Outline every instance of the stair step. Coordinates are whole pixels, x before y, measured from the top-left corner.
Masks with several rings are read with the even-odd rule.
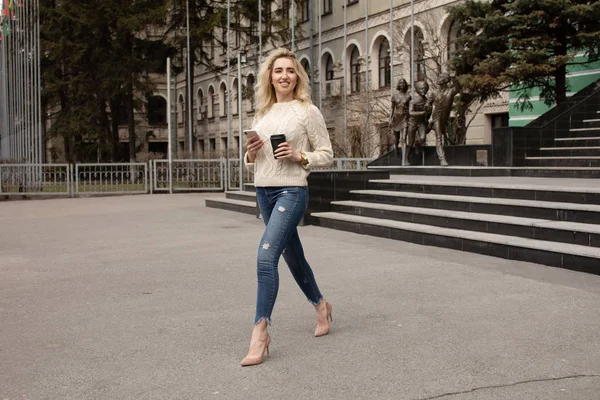
[[[578,160],[600,160],[600,156],[572,156],[568,157],[552,156],[541,156],[539,157],[525,157],[526,160],[563,160],[567,159]]]
[[[593,123],[600,122],[600,119],[584,119],[583,122],[586,123]]]
[[[600,147],[600,136],[585,136],[583,137],[561,138],[555,138],[554,143],[557,148],[562,146],[567,147]]]
[[[561,178],[584,178],[593,179],[600,178],[600,167],[558,166],[530,166],[508,167],[469,167],[451,166],[447,167],[431,166],[369,166],[368,170],[381,170],[390,171],[390,175],[421,176],[465,177],[512,177]]]
[[[542,151],[555,150],[566,151],[571,150],[569,151],[582,150],[600,150],[600,146],[581,146],[579,147],[543,147],[539,149]]]
[[[315,225],[319,226],[392,239],[401,240],[424,245],[429,245],[495,256],[504,258],[538,263],[592,273],[600,274],[600,249],[592,247],[511,236],[431,226],[405,222],[343,214],[334,212],[312,213],[311,220]]]
[[[553,139],[556,141],[575,141],[600,140],[600,136],[596,137],[574,137],[558,138]]]
[[[568,130],[571,132],[581,132],[596,131],[600,131],[600,127],[588,127],[584,128],[572,128]]]
[[[490,214],[477,213],[426,208],[402,206],[348,200],[331,202],[334,211],[369,217],[390,219],[400,221],[439,226],[442,227],[500,234],[508,234],[521,237],[589,246],[600,247],[600,225],[594,224],[580,223]]]
[[[569,157],[578,157],[589,158],[596,157],[600,156],[600,147],[593,146],[579,147],[564,147],[559,146],[555,147],[546,147],[540,148],[540,155],[546,157],[558,157],[562,158]]]
[[[524,160],[526,164],[531,167],[569,167],[592,168],[600,168],[600,157],[591,156],[573,157],[566,156],[544,157],[539,157],[526,157]]]
[[[225,194],[226,198],[229,199],[247,201],[256,203],[256,194],[255,192],[243,191],[226,191]]]
[[[204,204],[208,207],[222,209],[231,211],[240,212],[253,215],[257,215],[257,207],[255,202],[239,200],[224,198],[214,198],[210,199],[206,199]]]
[[[503,215],[585,223],[600,223],[600,205],[580,204],[516,199],[433,194],[376,190],[350,190],[351,200],[377,202],[396,205],[415,206],[429,208],[439,208],[456,211],[477,212],[488,214],[499,214]]]
[[[489,181],[482,182],[475,179],[482,179],[474,177],[467,179],[458,177],[452,178],[448,177],[444,182],[425,178],[406,179],[396,175],[388,179],[382,179],[370,180],[368,188],[378,190],[392,190],[436,194],[515,199],[575,203],[600,204],[600,183],[592,180],[585,180],[575,186],[567,186],[564,179],[556,181],[552,180],[539,185],[540,179],[522,178],[494,178],[498,180],[510,180],[510,183],[494,182],[492,177]]]

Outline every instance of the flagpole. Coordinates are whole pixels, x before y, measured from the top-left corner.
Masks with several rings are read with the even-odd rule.
[[[259,26],[259,59],[259,69],[262,64],[262,0],[258,0]],[[306,0],[309,1],[311,0]]]
[[[172,131],[171,98],[171,59],[167,58],[167,107],[167,114],[168,136],[168,161],[169,169],[168,167],[169,175],[169,193],[172,194],[172,134],[171,129]]]
[[[238,106],[237,104],[238,112],[238,123],[239,121],[238,131],[239,143],[238,141],[239,164],[239,179],[240,185],[239,190],[242,191],[244,183],[243,174],[244,163],[243,162],[243,121],[242,119],[243,115],[242,90],[242,64],[241,53],[238,48],[237,57],[237,65],[238,69],[237,74],[238,79],[237,90],[237,96]]]
[[[365,1],[365,84],[366,106],[366,123],[365,127],[368,132],[370,119],[369,90],[369,55],[368,28],[368,1]]]
[[[27,163],[32,163],[33,159],[31,151],[33,147],[33,140],[31,119],[32,117],[32,78],[31,74],[32,70],[30,66],[31,64],[30,55],[31,37],[30,22],[31,16],[29,7],[23,7],[23,10],[25,22],[23,27],[25,38],[24,66],[25,72],[25,94],[26,98],[25,107],[26,123],[25,121],[26,129],[26,159]]]
[[[309,46],[310,50],[309,54],[309,58],[311,94],[311,98],[313,102],[316,102],[315,96],[316,96],[314,88],[315,88],[314,69],[315,69],[314,58],[314,21],[313,10],[314,12],[313,3],[311,0],[306,0],[308,3],[309,32]]]
[[[193,153],[192,114],[193,109],[192,96],[193,82],[191,60],[190,37],[190,27],[189,4],[189,0],[186,0],[186,25],[187,47],[187,71],[188,105],[187,109],[188,117],[188,139],[189,143],[190,159],[194,158],[193,157]]]
[[[20,148],[20,154],[21,162],[26,162],[26,128],[25,124],[26,112],[26,107],[25,103],[26,101],[25,86],[26,82],[25,71],[25,58],[24,17],[22,7],[17,7],[17,12],[19,15],[19,33],[18,31],[19,39],[19,68],[20,80],[18,90],[19,88],[20,104],[19,114],[20,136],[21,143]]]
[[[7,115],[7,123],[8,127],[7,138],[8,142],[7,145],[8,153],[7,157],[12,159],[14,156],[13,140],[12,136],[14,131],[13,128],[13,107],[14,103],[11,101],[12,97],[12,91],[14,87],[8,85],[8,82],[14,82],[12,74],[13,70],[12,66],[13,58],[9,56],[11,49],[11,40],[13,39],[6,35],[5,39],[6,61],[7,93],[6,101]],[[7,30],[10,29],[11,21],[9,20],[5,24]]]
[[[319,5],[318,10],[318,50],[317,59],[319,74],[319,109],[322,109],[322,93],[325,86],[326,88],[326,71],[323,71],[321,56],[322,48],[322,1],[317,0]]]
[[[12,158],[18,161],[19,153],[19,140],[17,119],[18,117],[19,100],[18,95],[18,51],[16,37],[17,37],[16,30],[16,23],[13,19],[12,24],[12,31],[16,32],[10,36],[11,40],[12,64],[12,69],[13,79],[10,81],[14,83],[12,86],[12,99],[11,99],[13,106],[12,121],[13,127],[12,131],[13,139],[13,146],[14,150],[12,156]]]
[[[410,4],[411,10],[411,68],[411,97],[414,97],[415,75],[414,67],[415,63],[414,58],[414,0],[411,0]]]
[[[225,109],[227,114],[227,132],[226,155],[226,159],[227,167],[226,165],[227,175],[227,183],[225,186],[225,190],[228,190],[230,185],[230,178],[229,151],[231,144],[231,131],[232,127],[231,116],[231,100],[230,96],[231,86],[231,63],[230,56],[231,52],[230,45],[230,0],[227,0],[227,27],[226,38],[227,74],[227,85],[225,94],[227,102]]]
[[[33,21],[33,11],[29,3],[25,8],[27,19],[27,42],[26,53],[27,81],[27,91],[28,101],[27,112],[28,116],[27,120],[28,130],[28,141],[27,156],[30,163],[35,163],[35,158],[34,153],[35,143],[34,126],[33,122],[35,105],[34,101],[33,66],[33,54],[32,50],[33,42],[33,30],[34,26]]]
[[[19,100],[18,107],[18,111],[19,127],[18,131],[19,137],[19,162],[23,162],[24,154],[24,147],[23,112],[24,107],[23,84],[23,52],[21,32],[22,30],[22,17],[19,6],[17,8],[18,22],[18,29],[15,30],[15,37],[17,41],[18,67],[17,65],[19,78],[17,86]]]
[[[37,92],[36,90],[38,108],[37,113],[37,135],[38,139],[37,148],[37,160],[40,164],[44,161],[45,155],[43,150],[45,146],[44,145],[42,117],[41,88],[41,70],[40,47],[40,13],[39,0],[36,0],[36,47],[36,61],[37,77],[36,84]]]
[[[18,121],[19,101],[19,95],[18,91],[19,81],[19,72],[18,68],[19,54],[16,38],[18,34],[17,31],[17,23],[15,19],[13,19],[11,28],[12,34],[10,35],[11,43],[13,71],[14,79],[11,80],[13,89],[12,103],[14,104],[13,111],[13,121],[14,127],[13,131],[14,149],[13,158],[18,162],[20,162],[19,158],[20,152],[20,142]]]
[[[1,111],[2,115],[3,133],[1,137],[0,152],[1,150],[0,158],[9,158],[9,148],[7,147],[9,143],[9,138],[8,136],[9,132],[8,109],[8,89],[7,85],[8,81],[7,75],[8,75],[6,45],[7,37],[3,37],[0,44],[1,48],[1,60],[2,75],[1,79],[2,87],[2,109]]]
[[[9,115],[10,150],[10,158],[16,160],[18,151],[16,118],[17,102],[16,88],[15,83],[17,82],[16,63],[17,58],[15,54],[15,34],[8,36],[7,46],[8,50],[7,54],[9,69],[8,67],[9,81],[14,83],[9,86],[9,110],[10,116]],[[15,24],[13,20],[9,19],[9,29],[14,30]]]
[[[294,0],[292,0],[291,3],[291,51],[294,52],[295,50],[295,4]]]
[[[393,48],[394,43],[393,14],[393,0],[390,0],[390,21],[389,25],[390,35],[389,49],[390,59],[390,83],[389,81],[390,87],[390,108],[393,99],[394,91],[393,93],[394,85],[393,83],[394,81],[393,60],[394,56],[394,46]]]
[[[344,113],[344,137],[347,141],[347,121],[348,117],[347,108],[347,101],[348,73],[350,69],[347,64],[347,3],[344,7],[344,35],[343,40],[344,42],[342,55],[343,69],[344,76],[343,79],[343,91]]]

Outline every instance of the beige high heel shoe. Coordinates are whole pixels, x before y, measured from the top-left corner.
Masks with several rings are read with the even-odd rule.
[[[257,356],[253,357],[247,356],[241,361],[240,365],[243,367],[247,366],[251,366],[261,364],[264,360],[265,351],[267,356],[268,357],[270,357],[269,353],[270,337],[267,332],[267,336],[266,340],[262,343],[262,351],[260,352],[260,356]]]
[[[317,321],[317,326],[315,332],[315,337],[318,337],[326,335],[329,333],[330,326],[330,322],[332,322],[332,308],[331,304],[324,300],[326,312],[326,316],[325,320],[327,324],[325,325],[319,325],[318,320]]]

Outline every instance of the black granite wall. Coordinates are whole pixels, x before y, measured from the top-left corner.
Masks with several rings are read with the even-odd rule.
[[[304,219],[303,224],[310,224],[310,213],[331,211],[331,202],[335,201],[349,200],[351,190],[358,190],[367,189],[368,182],[372,179],[389,179],[391,173],[387,170],[364,170],[362,171],[314,171],[308,176],[309,204]]]
[[[444,147],[446,159],[450,166],[493,166],[493,152],[492,145],[450,145]],[[438,159],[435,146],[424,146],[417,155],[411,152],[409,161],[412,166],[423,166],[421,165],[432,166],[439,165],[439,159]],[[401,158],[396,155],[395,151],[392,150],[383,155],[370,163],[369,166],[397,166],[401,165]]]

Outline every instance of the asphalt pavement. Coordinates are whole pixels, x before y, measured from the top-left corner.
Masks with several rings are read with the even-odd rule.
[[[253,216],[204,207],[204,199],[216,194],[180,194],[13,201],[0,203],[0,400],[45,399],[425,399],[463,400],[558,399],[596,400],[600,398],[600,276],[309,226],[299,228],[305,251],[323,293],[333,306],[333,322],[329,336],[314,338],[315,312],[295,284],[282,259],[280,266],[280,288],[271,329],[271,357],[259,366],[243,368],[238,365],[247,352],[254,314],[256,285],[255,260],[263,224]]]

